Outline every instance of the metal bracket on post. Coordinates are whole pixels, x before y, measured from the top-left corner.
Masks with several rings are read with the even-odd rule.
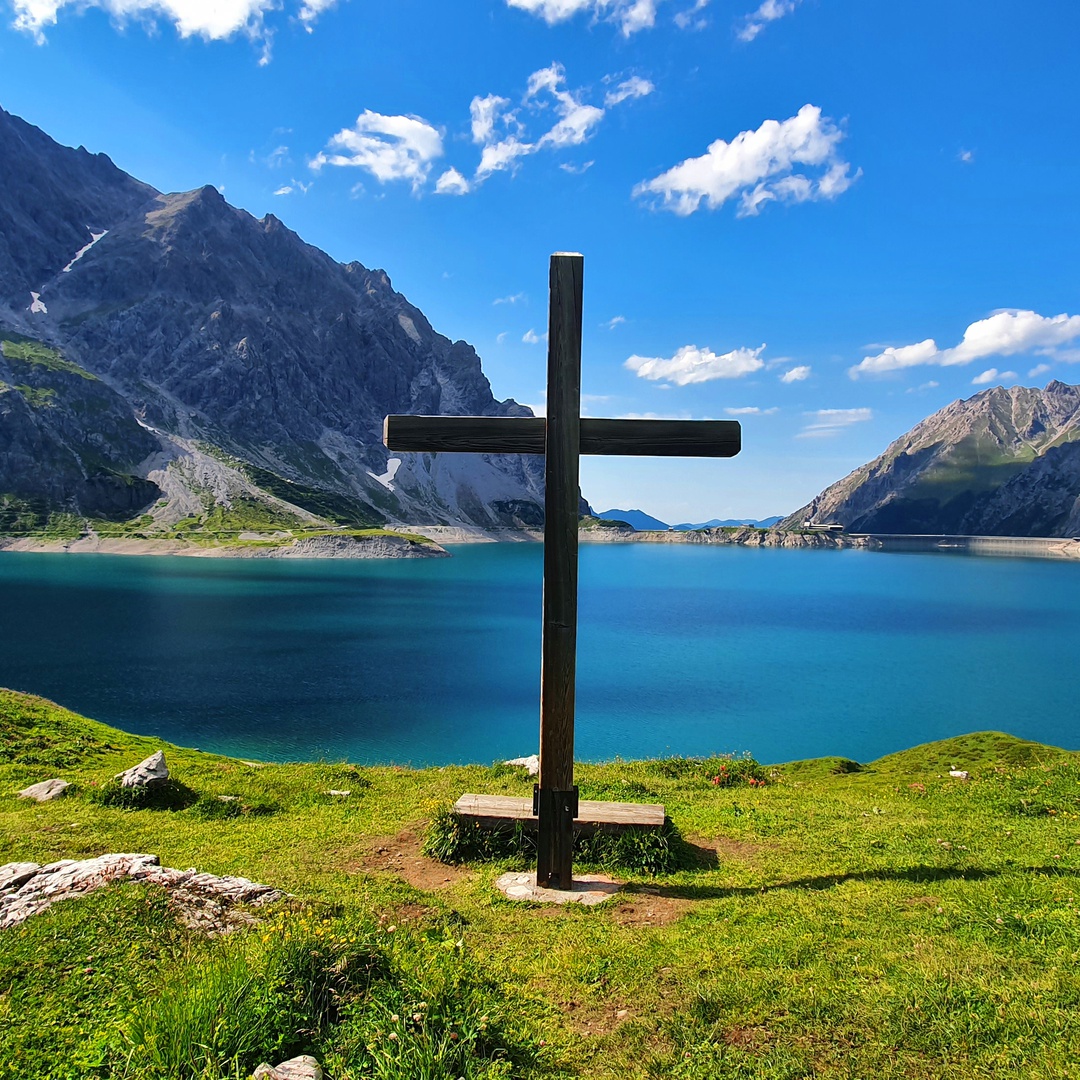
[[[577,785],[567,790],[536,787],[534,789],[534,802],[539,816],[538,843],[538,865],[537,884],[541,887],[568,890],[572,888],[572,860],[574,821],[579,812],[579,797]]]
[[[533,789],[532,814],[534,816],[539,816],[540,796],[540,789],[539,784],[534,784]]]

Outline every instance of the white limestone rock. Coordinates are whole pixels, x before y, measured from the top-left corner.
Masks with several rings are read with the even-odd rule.
[[[142,787],[163,782],[168,779],[170,774],[162,751],[158,751],[138,764],[115,776],[120,783],[122,787]]]
[[[510,759],[504,762],[505,765],[521,766],[525,768],[528,776],[535,776],[539,774],[539,759],[538,755],[534,754],[529,756]]]
[[[28,918],[46,910],[57,901],[80,896],[112,882],[125,879],[159,885],[166,889],[187,925],[213,933],[225,932],[253,919],[241,912],[232,911],[236,904],[261,905],[283,899],[284,894],[274,888],[242,878],[161,867],[157,855],[137,853],[115,853],[84,860],[63,860],[43,866],[31,863],[13,863],[0,867],[0,930],[20,924]]]
[[[53,778],[32,785],[18,792],[19,797],[32,799],[38,802],[50,801],[61,796],[70,785],[68,781],[57,778]]]
[[[253,1075],[253,1080],[323,1080],[324,1076],[323,1070],[315,1058],[309,1055],[301,1055],[280,1063],[275,1068],[264,1062],[257,1067]]]

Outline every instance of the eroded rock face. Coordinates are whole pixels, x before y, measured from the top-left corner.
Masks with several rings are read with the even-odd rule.
[[[122,787],[144,787],[161,783],[168,779],[170,774],[162,751],[158,751],[138,764],[115,776]]]
[[[32,863],[13,863],[0,867],[0,930],[18,925],[30,917],[46,910],[58,901],[78,897],[115,881],[130,880],[159,885],[167,889],[182,918],[188,925],[210,932],[222,932],[253,921],[251,917],[234,909],[236,904],[261,905],[284,899],[284,894],[274,888],[242,878],[161,867],[157,856],[150,854],[116,853],[85,860],[64,860],[43,866]]]

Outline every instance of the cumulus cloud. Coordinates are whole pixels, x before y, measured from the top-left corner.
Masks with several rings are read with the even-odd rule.
[[[752,42],[769,23],[773,22],[793,12],[801,0],[765,0],[756,11],[744,17],[741,27],[737,32],[737,36],[742,42]]]
[[[807,365],[799,365],[788,370],[779,376],[780,381],[787,384],[805,380],[809,377],[812,372],[811,366]]]
[[[758,129],[743,131],[729,142],[717,138],[700,157],[687,159],[653,179],[639,183],[632,193],[638,197],[653,197],[657,206],[685,216],[699,209],[703,201],[709,209],[716,209],[732,198],[739,197],[738,217],[757,215],[768,202],[798,203],[838,198],[861,174],[861,169],[851,174],[850,165],[839,157],[838,147],[845,133],[828,118],[823,116],[819,107],[807,104],[794,116],[783,121],[765,120]],[[794,171],[801,167],[816,169],[816,176]]]
[[[975,376],[971,381],[972,385],[986,385],[995,381],[1005,381],[1017,379],[1017,372],[1011,371],[999,372],[997,368],[991,368]]]
[[[1033,378],[1037,378],[1044,374],[1045,374],[1052,370],[1052,366],[1048,364],[1043,363],[1037,365],[1028,371],[1028,377]]]
[[[659,0],[507,0],[508,6],[520,9],[541,17],[550,25],[567,20],[581,13],[590,13],[594,18],[618,23],[624,36],[628,37],[639,30],[650,28],[655,24],[656,11]]]
[[[464,195],[470,192],[471,186],[468,180],[455,168],[451,167],[441,174],[437,179],[435,189],[436,194]]]
[[[391,181],[404,180],[410,182],[414,191],[418,191],[427,180],[433,161],[444,154],[441,133],[421,118],[413,116],[387,116],[366,109],[358,118],[354,126],[340,131],[328,141],[328,152],[320,152],[309,164],[316,172],[326,165],[363,168],[384,184]]]
[[[850,409],[823,409],[804,413],[810,420],[796,437],[801,438],[814,438],[831,437],[854,424],[869,421],[873,418],[873,411],[869,408],[852,408]]]
[[[755,349],[739,348],[719,355],[706,348],[700,349],[695,345],[682,346],[671,358],[653,358],[634,355],[626,360],[624,366],[642,378],[654,381],[662,380],[682,386],[722,379],[739,378],[759,370],[765,366],[759,355],[765,348],[764,344]]]
[[[268,63],[271,32],[265,26],[265,14],[280,7],[278,0],[225,0],[219,3],[208,0],[12,0],[15,16],[14,27],[32,35],[38,43],[44,43],[45,29],[56,24],[61,10],[67,8],[79,13],[91,7],[101,8],[122,25],[133,19],[155,22],[160,20],[172,24],[181,37],[199,36],[208,41],[221,41],[242,34],[263,45],[261,64]],[[297,14],[309,31],[321,12],[332,6],[337,0],[305,0]]]
[[[996,356],[1007,356],[1032,352],[1054,357],[1058,356],[1057,348],[1080,337],[1080,315],[1061,314],[1053,317],[1045,317],[1029,310],[1008,310],[997,312],[968,326],[960,343],[953,348],[939,349],[933,338],[910,345],[886,348],[876,355],[866,357],[848,371],[849,377],[856,378],[863,374],[878,374],[921,365],[952,366],[961,365]]]

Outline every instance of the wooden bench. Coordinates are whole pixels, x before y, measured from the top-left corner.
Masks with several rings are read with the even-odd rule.
[[[574,819],[574,830],[585,835],[601,832],[615,833],[636,829],[659,829],[665,824],[665,807],[659,804],[620,803],[580,800],[578,816]],[[519,823],[529,829],[537,828],[537,819],[532,812],[532,799],[519,797],[466,793],[455,802],[454,810],[458,815],[484,828],[507,828]]]

